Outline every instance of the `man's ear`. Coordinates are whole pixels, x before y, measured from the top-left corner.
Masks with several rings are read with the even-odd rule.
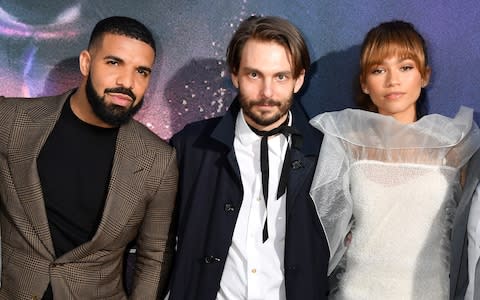
[[[237,75],[232,73],[231,75],[231,79],[232,83],[235,87],[236,88],[238,89],[239,87],[238,81],[238,77]]]
[[[86,50],[84,50],[80,53],[79,58],[79,62],[80,70],[83,76],[87,77],[90,71],[91,57],[90,53]]]
[[[305,79],[305,69],[302,69],[302,70],[299,75],[295,80],[294,91],[294,93],[297,93],[299,91],[303,84]]]

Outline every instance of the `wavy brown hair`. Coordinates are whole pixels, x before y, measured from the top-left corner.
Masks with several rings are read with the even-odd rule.
[[[253,39],[264,41],[273,41],[289,50],[292,59],[293,77],[298,78],[303,71],[307,72],[310,66],[310,57],[306,43],[300,31],[292,24],[288,21],[279,17],[271,16],[259,17],[261,16],[251,16],[240,24],[233,36],[227,48],[227,63],[232,74],[237,74],[241,59],[242,52],[245,45],[248,40]]]

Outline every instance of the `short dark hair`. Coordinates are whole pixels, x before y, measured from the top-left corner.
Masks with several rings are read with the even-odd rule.
[[[251,16],[240,24],[233,36],[227,48],[227,63],[232,74],[237,74],[239,67],[244,46],[249,39],[254,39],[262,41],[273,41],[283,46],[288,49],[292,57],[293,71],[294,78],[297,78],[304,69],[306,73],[310,66],[310,57],[306,43],[300,31],[292,24],[288,21],[279,17],[271,16]]]
[[[104,34],[108,33],[117,35],[121,35],[141,41],[151,46],[156,54],[156,47],[152,32],[142,23],[132,18],[123,16],[113,16],[104,19],[98,22],[95,26],[91,34],[88,46],[89,49],[93,47],[103,36]]]

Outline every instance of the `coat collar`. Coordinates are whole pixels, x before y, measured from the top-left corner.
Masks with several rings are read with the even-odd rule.
[[[237,116],[240,111],[240,106],[239,101],[237,96],[233,101],[225,115],[221,119],[220,121],[211,134],[211,138],[225,145],[229,150],[233,149],[234,140],[235,136],[235,128],[236,120]]]
[[[291,110],[293,121],[292,127],[293,126],[302,133],[303,139],[303,144],[299,151],[307,156],[314,155],[318,155],[322,139],[322,134],[308,123],[308,118],[302,106],[298,102],[297,100],[294,100]],[[237,115],[240,111],[240,105],[238,95],[233,101],[227,112],[222,118],[211,134],[211,138],[223,144],[230,149],[232,150],[235,136],[235,127]]]
[[[316,166],[318,156],[323,136],[321,132],[317,130],[309,124],[307,115],[299,103],[294,100],[291,110],[293,121],[292,125],[303,135],[303,143],[300,149],[292,148],[290,177],[288,181],[287,192],[287,217],[292,210],[298,195],[305,187],[305,182],[312,180],[313,170]],[[227,112],[221,119],[211,134],[211,138],[223,144],[228,150],[226,156],[231,166],[240,179],[240,173],[234,152],[233,147],[235,136],[235,127],[237,115],[240,111],[239,99],[236,97]]]

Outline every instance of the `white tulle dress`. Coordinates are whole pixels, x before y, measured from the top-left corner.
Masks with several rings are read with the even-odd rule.
[[[331,299],[448,299],[449,289],[449,234],[456,205],[456,195],[460,189],[460,170],[480,145],[480,133],[477,126],[473,121],[473,110],[462,107],[454,119],[434,114],[426,116],[412,124],[405,125],[397,122],[394,118],[360,110],[347,109],[343,111],[324,113],[311,120],[311,124],[323,132],[324,138],[311,190],[311,195],[326,233],[331,254],[329,271],[337,279]],[[346,249],[344,239],[348,231],[352,231],[352,242]]]

